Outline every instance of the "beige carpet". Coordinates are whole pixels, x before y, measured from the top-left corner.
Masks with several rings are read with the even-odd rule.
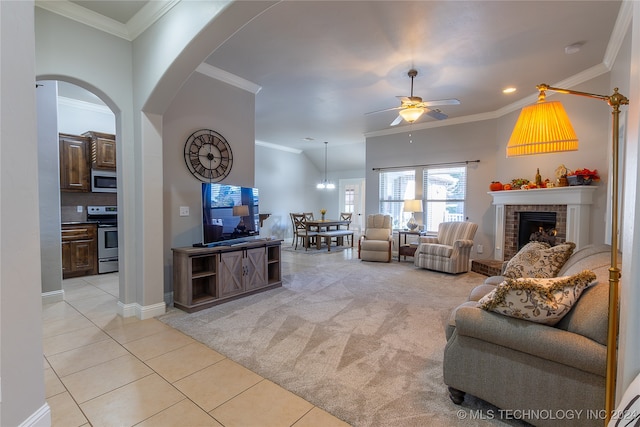
[[[484,280],[484,276],[471,272],[457,276],[417,269],[410,262],[372,263],[357,260],[356,249],[315,256],[283,250],[283,287],[220,305],[200,312],[189,314],[173,309],[159,319],[206,344],[210,347],[355,426],[464,426],[513,425],[490,419],[491,411],[481,414],[478,409],[491,409],[487,404],[468,396],[462,407],[451,403],[442,380],[442,362],[445,343],[444,326],[451,309],[464,300],[472,288]]]

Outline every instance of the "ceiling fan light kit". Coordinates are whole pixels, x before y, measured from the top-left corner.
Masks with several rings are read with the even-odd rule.
[[[399,114],[389,126],[395,126],[399,124],[404,120],[409,123],[412,123],[419,119],[425,113],[429,116],[438,120],[446,119],[448,116],[437,109],[431,109],[430,107],[445,105],[459,105],[460,101],[454,98],[438,100],[425,101],[420,97],[413,95],[413,80],[418,74],[418,70],[410,69],[407,74],[411,79],[411,89],[410,96],[398,96],[401,102],[401,106],[373,112],[366,114],[370,114],[394,110],[399,110]]]
[[[424,112],[424,108],[415,107],[411,107],[406,109],[400,110],[399,114],[403,119],[409,123],[412,123],[422,116]]]

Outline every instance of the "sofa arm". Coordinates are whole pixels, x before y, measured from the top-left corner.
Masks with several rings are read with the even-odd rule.
[[[456,240],[455,242],[454,240],[453,247],[456,248],[460,248],[473,247],[474,241],[472,240]]]
[[[586,337],[554,327],[505,316],[474,307],[462,306],[456,311],[455,326],[458,336],[466,336],[491,343],[562,364],[574,367],[581,370],[605,377],[606,367],[606,347]]]

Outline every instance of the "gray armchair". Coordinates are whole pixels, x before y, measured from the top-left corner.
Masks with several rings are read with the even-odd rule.
[[[378,214],[367,215],[367,222],[365,231],[358,244],[358,257],[365,261],[370,261],[391,262],[392,233],[392,223],[390,215]]]
[[[429,236],[421,236],[419,245],[414,256],[414,263],[417,267],[451,273],[458,273],[467,272],[469,268],[470,253],[473,246],[473,239],[478,228],[477,224],[470,222],[444,222],[440,224],[437,237]]]

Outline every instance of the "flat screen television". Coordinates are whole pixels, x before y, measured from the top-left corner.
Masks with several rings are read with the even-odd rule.
[[[202,183],[202,194],[203,246],[214,246],[222,244],[230,244],[247,240],[259,235],[259,202],[258,189],[218,183]]]

